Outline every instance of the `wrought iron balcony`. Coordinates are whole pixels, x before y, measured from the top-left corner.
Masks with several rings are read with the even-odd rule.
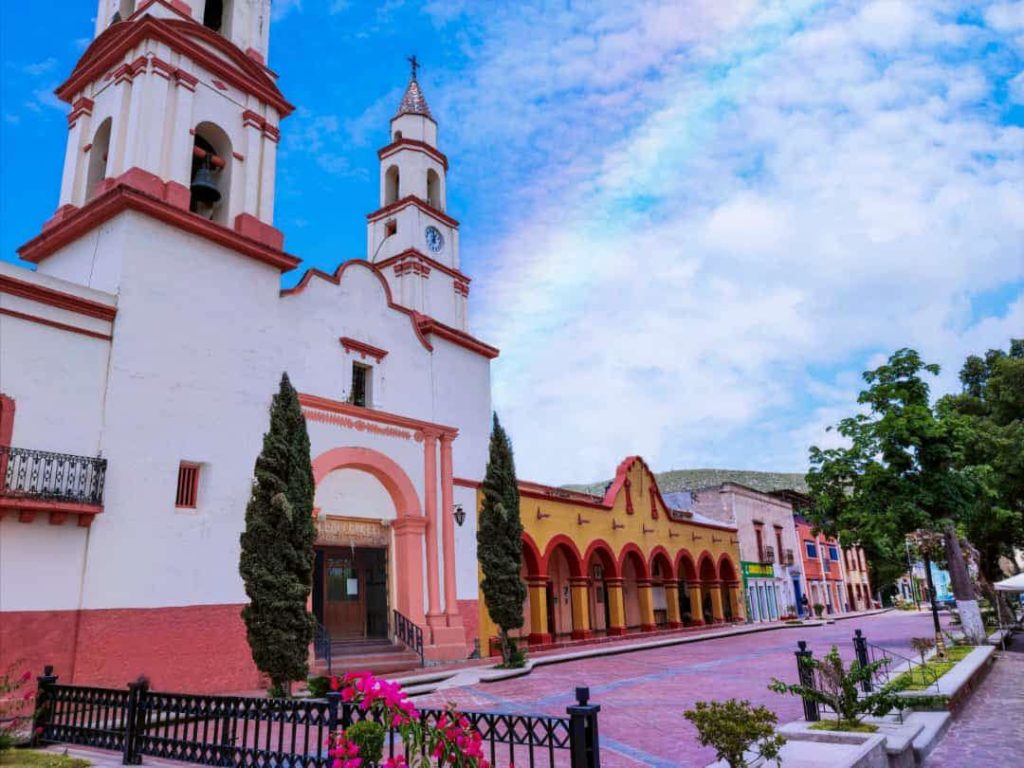
[[[785,557],[784,561],[786,565],[792,566],[795,562],[794,557],[794,553],[792,549],[785,549]]]
[[[49,452],[4,446],[0,446],[0,475],[3,479],[2,496],[9,497],[55,501],[97,506],[102,504],[107,459]]]
[[[767,545],[763,547],[763,552],[761,562],[770,564],[774,562],[775,558],[775,552],[772,546]]]

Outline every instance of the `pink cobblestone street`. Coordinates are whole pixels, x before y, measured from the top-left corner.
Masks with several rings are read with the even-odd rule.
[[[558,714],[563,716],[577,686],[590,685],[592,702],[601,705],[600,724],[602,764],[605,768],[703,766],[714,760],[714,751],[698,745],[695,730],[681,714],[698,700],[740,698],[768,706],[779,715],[780,724],[801,718],[802,710],[799,698],[774,694],[766,688],[772,676],[796,683],[796,667],[793,653],[798,640],[805,640],[815,655],[825,654],[834,643],[848,659],[853,655],[851,638],[858,627],[871,643],[911,657],[910,638],[932,634],[930,614],[896,612],[841,621],[821,627],[803,626],[542,667],[524,677],[495,683],[443,691],[416,701],[422,705],[455,702],[463,708]]]

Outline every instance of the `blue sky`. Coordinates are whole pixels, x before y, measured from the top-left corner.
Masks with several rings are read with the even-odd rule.
[[[364,253],[365,218],[376,202],[376,156],[407,77],[406,55],[414,51],[424,64],[420,79],[440,126],[440,147],[450,156],[449,209],[462,223],[462,266],[474,277],[471,306],[473,332],[504,350],[494,369],[494,403],[513,435],[521,475],[549,483],[607,478],[624,454],[641,453],[658,469],[709,466],[803,470],[809,444],[833,439],[823,431],[852,408],[861,372],[900,346],[912,346],[946,368],[936,388],[950,389],[961,358],[1024,334],[1024,2],[671,0],[639,2],[387,3],[276,0],[269,61],[297,112],[282,124],[277,216],[288,250],[322,269]],[[64,108],[50,95],[89,40],[96,3],[90,0],[0,6],[3,59],[0,184],[2,258],[10,259],[55,207],[66,135]]]

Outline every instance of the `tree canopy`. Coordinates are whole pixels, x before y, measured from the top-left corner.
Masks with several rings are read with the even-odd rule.
[[[944,397],[937,403],[937,411],[954,435],[958,448],[957,463],[974,476],[980,491],[975,502],[961,521],[962,531],[979,552],[979,568],[990,583],[1002,577],[998,562],[1002,555],[1012,559],[1013,549],[1024,547],[1024,338],[1010,341],[1009,352],[991,349],[982,357],[974,355],[967,358],[960,372],[961,393]]]

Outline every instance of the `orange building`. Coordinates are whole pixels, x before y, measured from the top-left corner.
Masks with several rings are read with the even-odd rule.
[[[629,457],[619,465],[615,477],[602,497],[523,481],[519,482],[520,513],[524,529],[523,579],[529,589],[524,609],[525,625],[517,635],[534,646],[630,633],[662,631],[745,619],[736,528],[666,506],[653,474],[640,457]],[[481,648],[498,634],[481,598],[480,603]]]

